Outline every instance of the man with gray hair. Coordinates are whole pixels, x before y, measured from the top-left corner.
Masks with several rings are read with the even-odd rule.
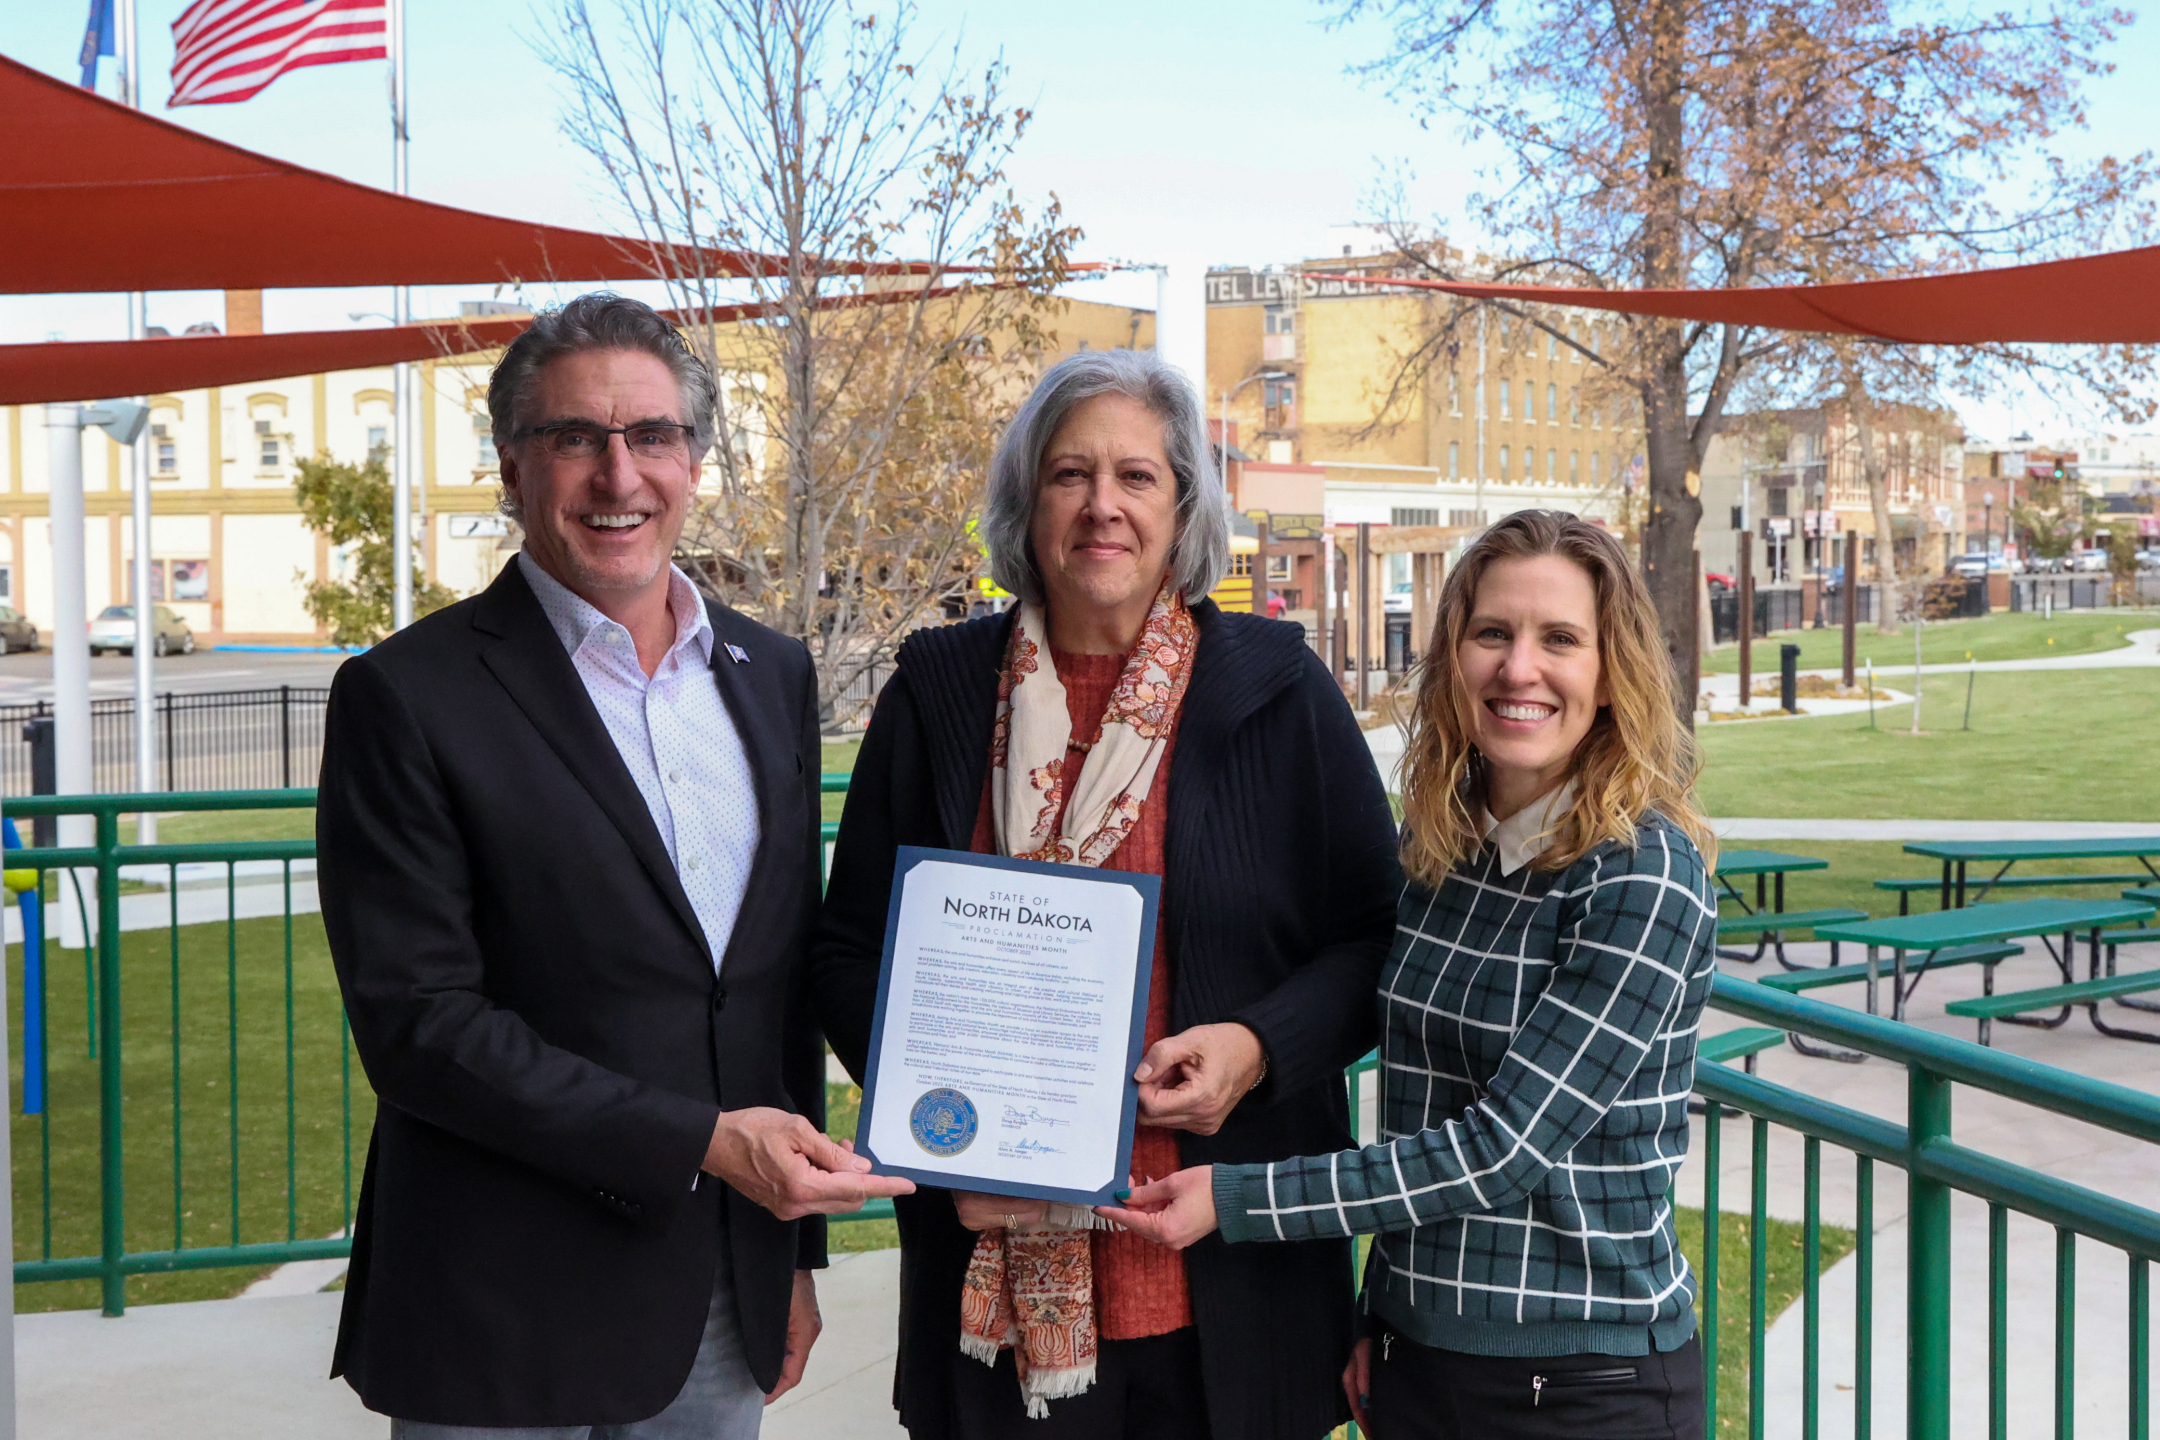
[[[751,1440],[764,1405],[798,1381],[818,1324],[812,1271],[824,1263],[823,1215],[910,1190],[823,1135],[823,1045],[800,1000],[800,962],[817,906],[820,870],[818,688],[806,648],[700,595],[671,561],[712,435],[713,379],[666,320],[641,302],[595,293],[542,316],[505,351],[488,391],[507,509],[525,528],[524,549],[484,592],[430,616],[341,667],[331,698],[317,814],[323,913],[356,1045],[378,1097],[334,1367],[401,1440]]]

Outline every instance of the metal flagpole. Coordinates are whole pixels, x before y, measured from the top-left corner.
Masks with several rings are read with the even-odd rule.
[[[135,610],[134,689],[135,788],[141,793],[159,789],[154,696],[155,605],[158,599],[153,585],[152,506],[149,457],[150,438],[147,432],[130,447],[133,597]],[[141,109],[137,0],[118,0],[117,37],[124,104]],[[129,338],[142,340],[147,334],[146,294],[136,291],[129,296]],[[138,844],[156,844],[157,816],[146,811],[138,816]]]
[[[411,558],[412,502],[417,416],[412,394],[412,366],[402,361],[394,367],[394,441],[392,457],[393,511],[393,630],[405,629],[413,620],[413,579]],[[409,193],[404,0],[388,0],[388,45],[391,61],[391,105],[393,132],[393,188],[400,196]],[[394,323],[401,325],[411,322],[409,287],[401,285],[394,288],[392,312]]]

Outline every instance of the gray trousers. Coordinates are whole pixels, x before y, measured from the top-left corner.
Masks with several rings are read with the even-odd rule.
[[[757,1440],[765,1398],[748,1369],[736,1316],[730,1271],[723,1256],[702,1339],[683,1389],[659,1415],[626,1424],[531,1427],[480,1427],[436,1424],[392,1419],[391,1440]]]

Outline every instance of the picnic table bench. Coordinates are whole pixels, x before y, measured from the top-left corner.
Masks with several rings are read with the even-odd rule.
[[[1720,851],[1714,875],[1725,896],[1739,905],[1742,913],[1718,918],[1716,936],[1752,935],[1757,938],[1753,952],[1720,948],[1719,956],[1756,964],[1772,949],[1780,965],[1790,972],[1811,968],[1790,960],[1783,951],[1786,935],[1841,920],[1865,918],[1865,912],[1847,909],[1785,910],[1785,874],[1828,869],[1828,860],[1767,850],[1734,849]],[[1733,881],[1734,876],[1754,876],[1755,897],[1752,906]],[[1837,957],[1837,946],[1832,943],[1833,964]]]
[[[1875,1013],[1881,949],[1893,951],[1894,1001],[1891,1018],[1902,1019],[1911,991],[1906,982],[1908,952],[1923,956],[1916,974],[1925,974],[1939,954],[1965,947],[1984,947],[2022,938],[2039,938],[2060,971],[2063,984],[2044,993],[2059,995],[2065,987],[2075,988],[2074,944],[2077,931],[2088,933],[2092,981],[2100,980],[2105,927],[2148,922],[2156,907],[2142,900],[2079,900],[2051,897],[1989,903],[1920,914],[1841,924],[1817,932],[1867,946],[1868,1010]],[[2032,1002],[2020,1008],[1999,1004],[1980,1016],[1982,1044],[1987,1043],[1992,1019],[2051,1028],[2067,1021],[2069,1010],[2062,999],[2034,999],[2043,992],[2033,991],[2014,996],[1985,995],[1980,999],[2007,1002],[2018,998]],[[2050,1020],[2028,1019],[2023,1010],[2063,1007],[2061,1014]],[[2089,1008],[2101,1033],[2130,1035],[2099,1023],[2096,1000]],[[1985,984],[1992,990],[1994,961],[1965,961],[1987,965]],[[1950,1013],[1967,1013],[1956,1007],[1978,1005],[1978,1000],[1954,1002]],[[2160,990],[2160,973],[2154,974],[2152,988]],[[2050,938],[2060,936],[2060,950]]]
[[[2160,870],[2152,862],[2160,853],[2160,833],[2142,837],[2053,840],[1945,841],[1910,842],[1903,846],[1905,851],[1941,861],[1940,908],[1945,910],[1983,901],[1990,890],[2005,883],[2009,869],[2027,860],[2136,859],[2153,882],[2160,885]],[[2001,867],[1968,899],[1968,867],[1973,863],[1999,862]],[[2059,884],[2089,883],[2079,878],[2043,877]],[[2093,877],[2106,884],[2107,877]]]
[[[1989,889],[2055,888],[2072,886],[2134,884],[2150,878],[2139,871],[2107,874],[2020,875],[2012,876],[1999,875],[1989,884]],[[1899,894],[1900,916],[1909,913],[1910,896],[1915,893],[1937,891],[1941,884],[1936,878],[1886,878],[1872,881],[1874,888]]]

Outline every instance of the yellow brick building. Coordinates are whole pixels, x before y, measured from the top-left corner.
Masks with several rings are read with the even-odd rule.
[[[318,644],[322,638],[303,605],[307,584],[339,575],[342,557],[302,523],[293,488],[295,459],[320,453],[355,462],[393,438],[391,373],[383,367],[149,396],[155,586],[204,643]],[[484,398],[495,352],[419,363],[420,492],[416,497],[427,573],[461,595],[483,589],[514,551],[515,539],[496,509],[499,475]],[[49,633],[53,608],[44,406],[0,407],[0,604],[13,605]],[[125,452],[100,431],[85,431],[86,577],[90,612],[131,600],[132,544],[130,477]],[[1048,323],[1061,349],[1152,346],[1152,312],[1085,301],[1065,301]]]

